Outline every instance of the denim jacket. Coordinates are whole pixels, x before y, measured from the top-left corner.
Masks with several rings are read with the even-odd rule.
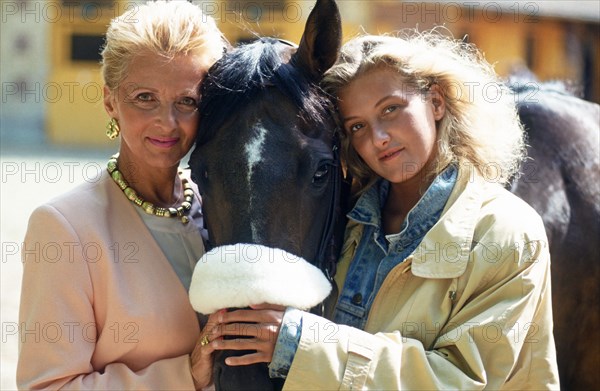
[[[360,197],[356,205],[348,215],[349,219],[365,226],[356,253],[350,266],[332,319],[337,323],[364,329],[369,311],[375,297],[385,278],[392,269],[412,253],[432,226],[438,221],[456,181],[457,170],[454,166],[450,166],[438,176],[412,210],[408,213],[399,233],[387,235],[383,234],[381,218],[381,211],[387,197],[390,185],[388,181],[381,180]]]

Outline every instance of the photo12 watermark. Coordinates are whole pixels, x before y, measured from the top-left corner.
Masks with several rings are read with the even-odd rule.
[[[120,243],[120,242],[107,243],[87,242],[70,242],[66,241],[60,242],[55,241],[43,242],[33,242],[27,243],[21,242],[3,241],[1,250],[2,258],[2,263],[10,262],[37,263],[44,262],[50,264],[84,262],[91,263],[106,262],[130,264],[140,263],[137,257],[140,248],[138,244],[132,241]]]
[[[127,22],[134,23],[138,22],[136,15],[139,8],[139,3],[133,2],[109,1],[86,1],[80,0],[71,1],[67,0],[63,1],[43,1],[39,0],[29,1],[3,1],[0,2],[0,20],[4,23],[47,23],[51,24],[60,23],[78,23],[82,21],[86,23],[103,23],[108,19],[120,17]],[[131,11],[125,16],[121,15],[127,11]]]
[[[2,344],[8,343],[11,338],[17,338],[22,343],[77,343],[81,342],[94,343],[98,340],[98,331],[101,329],[103,334],[108,334],[110,340],[116,344],[121,343],[139,343],[139,325],[135,322],[114,322],[98,327],[97,322],[80,322],[76,321],[64,322],[2,322]]]
[[[3,185],[16,182],[33,184],[48,183],[65,183],[74,184],[82,181],[93,183],[97,182],[101,177],[105,167],[96,162],[89,162],[83,163],[75,161],[46,162],[32,161],[3,161],[0,165],[1,169],[0,180]]]
[[[406,24],[411,22],[430,23],[440,25],[462,21],[471,23],[477,20],[481,20],[487,23],[497,23],[504,19],[517,23],[537,23],[539,19],[540,8],[538,2],[530,1],[465,1],[461,2],[449,1],[429,1],[425,2],[411,1],[394,2],[390,1],[372,1],[373,4],[394,4],[394,15],[398,17],[399,21]]]
[[[94,104],[102,101],[103,97],[103,85],[95,82],[81,83],[73,81],[65,81],[60,83],[54,82],[2,82],[2,103],[15,102],[26,104],[27,103],[56,103],[60,101],[64,102],[73,103],[82,101]]]

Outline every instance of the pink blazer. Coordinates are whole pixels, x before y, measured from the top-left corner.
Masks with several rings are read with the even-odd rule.
[[[130,202],[106,173],[97,182],[84,184],[36,209],[30,218],[22,255],[24,269],[20,310],[20,347],[17,371],[17,384],[20,389],[91,389],[116,390],[149,389],[194,389],[190,368],[190,355],[200,333],[197,317],[189,302],[188,294],[166,258]]]

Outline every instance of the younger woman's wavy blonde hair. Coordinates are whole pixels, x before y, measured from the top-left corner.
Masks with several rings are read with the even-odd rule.
[[[446,102],[446,111],[444,116],[437,124],[438,153],[433,175],[437,174],[451,163],[476,169],[486,178],[505,185],[518,171],[525,152],[524,132],[516,110],[514,99],[510,91],[474,46],[445,36],[436,31],[421,33],[411,31],[399,36],[377,36],[367,35],[354,38],[344,45],[338,62],[324,75],[323,86],[326,91],[336,97],[341,89],[365,73],[382,66],[393,68],[400,74],[402,82],[425,94],[431,85],[437,84]],[[342,130],[342,153],[350,171],[358,182],[361,193],[373,184],[378,178],[351,146],[350,137]]]
[[[105,83],[110,90],[116,90],[127,74],[128,68],[133,58],[141,54],[157,54],[163,57],[168,61],[179,55],[191,55],[205,58],[204,65],[207,69],[220,58],[229,45],[212,17],[203,13],[199,7],[186,1],[155,1],[133,7],[120,16],[111,21],[106,34],[106,43],[102,51],[102,73]]]

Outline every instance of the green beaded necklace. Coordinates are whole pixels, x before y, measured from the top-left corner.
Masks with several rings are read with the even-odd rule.
[[[107,171],[115,182],[131,202],[143,209],[146,213],[161,217],[180,217],[183,224],[187,224],[190,220],[186,215],[191,209],[194,193],[192,187],[186,178],[181,178],[183,188],[184,200],[178,208],[172,207],[168,208],[158,207],[151,203],[142,199],[133,188],[131,188],[124,178],[122,174],[118,169],[117,163],[118,153],[109,159],[107,166]],[[183,174],[180,170],[179,175]]]

